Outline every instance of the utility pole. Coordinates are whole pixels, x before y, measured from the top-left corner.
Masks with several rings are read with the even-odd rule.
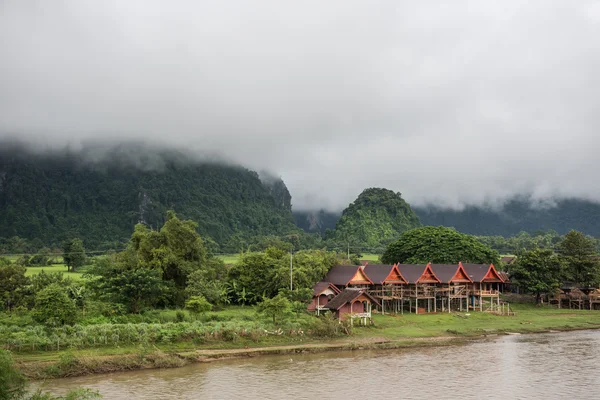
[[[290,290],[293,290],[293,251],[290,251]]]
[[[348,262],[350,262],[349,246],[349,242],[348,241],[347,256]]]

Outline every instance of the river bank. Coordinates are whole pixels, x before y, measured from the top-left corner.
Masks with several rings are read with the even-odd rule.
[[[546,307],[537,307],[530,305],[515,305],[516,316],[500,316],[483,313],[452,313],[420,315],[374,315],[374,326],[353,328],[352,335],[323,339],[306,336],[302,337],[285,335],[269,337],[257,342],[242,339],[231,342],[216,342],[200,345],[184,342],[168,346],[155,345],[147,346],[103,348],[80,350],[45,351],[34,353],[13,353],[18,366],[30,379],[45,379],[153,368],[174,368],[196,363],[210,362],[225,359],[255,357],[266,355],[325,352],[338,350],[391,349],[453,345],[508,334],[520,334],[593,329],[600,329],[600,312],[583,310],[562,310]]]

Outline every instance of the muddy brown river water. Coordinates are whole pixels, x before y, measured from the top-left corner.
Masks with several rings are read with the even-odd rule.
[[[75,387],[82,386],[98,389],[105,399],[346,399],[600,399],[600,331],[580,331],[578,332],[506,336],[456,346],[402,350],[338,352],[304,355],[263,357],[198,364],[176,369],[138,371],[49,381],[43,384],[43,388],[58,394]]]

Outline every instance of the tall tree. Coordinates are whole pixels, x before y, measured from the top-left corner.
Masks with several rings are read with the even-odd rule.
[[[451,228],[443,227],[433,227],[429,226],[410,230],[402,234],[399,239],[389,245],[381,258],[382,262],[391,264],[399,262],[404,263],[456,263],[460,262],[479,263],[496,263],[499,257],[498,253],[480,242],[473,236],[461,233]]]
[[[567,267],[567,278],[582,287],[596,287],[600,281],[600,263],[595,256],[596,250],[594,240],[575,230],[572,230],[565,235],[563,239],[558,245],[558,250],[560,255]]]
[[[64,262],[67,266],[69,271],[74,272],[78,268],[84,265],[86,260],[85,247],[84,249],[83,243],[80,239],[76,238],[65,242],[63,246],[63,256]]]
[[[561,259],[550,249],[540,249],[536,249],[524,252],[518,255],[516,263],[511,267],[511,280],[515,283],[519,285],[527,292],[535,294],[537,303],[540,302],[542,294],[554,292],[559,286],[564,276],[564,265]]]
[[[26,288],[29,282],[29,278],[25,276],[26,271],[26,267],[16,264],[2,265],[2,261],[0,259],[0,299],[2,303],[0,307],[10,311],[14,307],[20,305],[25,300]]]

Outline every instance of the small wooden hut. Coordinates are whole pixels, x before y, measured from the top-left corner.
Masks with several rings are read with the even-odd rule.
[[[320,281],[313,286],[313,296],[311,302],[307,307],[308,311],[315,311],[319,315],[322,311],[326,310],[325,305],[332,299],[336,296],[342,292],[336,287],[336,286],[329,282]]]
[[[338,319],[343,320],[349,318],[360,318],[363,323],[366,324],[367,320],[371,320],[371,316],[372,304],[379,305],[378,301],[372,296],[368,292],[367,288],[345,288],[341,293],[328,302],[325,308],[333,311]]]

